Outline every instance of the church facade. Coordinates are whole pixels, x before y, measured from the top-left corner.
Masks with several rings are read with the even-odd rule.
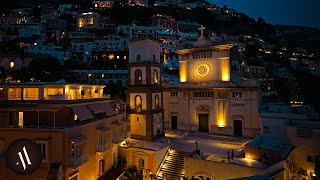
[[[186,131],[201,132],[206,132],[214,134],[244,137],[257,137],[260,133],[259,98],[259,88],[254,80],[241,80],[237,82],[232,82],[230,62],[230,50],[233,46],[232,44],[214,45],[202,35],[195,44],[193,48],[178,50],[176,52],[179,57],[180,70],[179,75],[180,83],[174,84],[168,81],[163,83],[164,124],[166,129],[174,129]]]

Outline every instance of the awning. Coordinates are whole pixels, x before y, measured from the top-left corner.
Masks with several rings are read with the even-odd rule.
[[[97,130],[103,132],[107,132],[111,131],[111,129],[107,127],[103,126],[104,127],[97,127]]]
[[[77,115],[80,121],[89,119],[94,118],[94,117],[90,111],[86,106],[75,106],[71,107],[72,111]]]
[[[68,138],[69,140],[77,144],[80,144],[86,141],[87,139],[88,138],[83,135],[80,135],[78,136]]]
[[[62,108],[49,108],[35,107],[31,107],[33,106],[29,107],[22,106],[20,107],[10,107],[4,111],[18,111],[22,112],[27,111],[57,111],[61,109]]]
[[[95,104],[91,104],[87,106],[96,114],[97,113],[105,113],[109,116],[117,114],[116,113],[116,111],[109,105],[111,104],[103,103],[99,103]]]

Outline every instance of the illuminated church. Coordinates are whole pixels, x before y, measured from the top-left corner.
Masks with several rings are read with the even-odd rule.
[[[260,134],[259,101],[259,88],[255,81],[238,78],[238,80],[232,76],[230,54],[233,44],[214,45],[204,37],[203,32],[204,27],[200,27],[201,35],[198,40],[194,43],[192,48],[178,50],[175,52],[179,57],[180,70],[179,75],[180,82],[177,84],[172,83],[168,80],[162,84],[163,90],[164,125],[166,129],[176,129],[185,131],[200,132],[206,132],[214,134],[249,137],[255,137]]]

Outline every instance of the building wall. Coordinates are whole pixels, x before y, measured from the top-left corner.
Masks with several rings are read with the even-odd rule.
[[[66,134],[67,139],[66,140],[67,151],[65,154],[68,158],[67,157],[68,163],[71,156],[71,142],[72,137],[77,137],[81,135],[87,138],[81,145],[80,143],[80,148],[81,156],[86,155],[88,156],[88,161],[79,167],[78,178],[80,180],[86,180],[97,179],[99,172],[99,160],[101,159],[105,160],[105,172],[112,168],[113,163],[113,146],[118,146],[112,144],[112,140],[114,133],[112,128],[113,126],[112,122],[118,120],[123,120],[125,117],[124,113],[120,115],[108,118],[104,120],[99,121],[87,124],[84,126],[78,126],[74,128],[69,129],[69,130]],[[112,145],[107,151],[103,152],[97,152],[98,135],[99,131],[96,129],[99,127],[109,127],[113,133],[106,133],[104,136],[106,143]],[[66,175],[74,174],[73,173],[78,170],[70,167],[66,170]]]
[[[142,148],[137,148],[133,147],[127,148],[120,148],[119,146],[119,155],[120,155],[124,156],[127,160],[127,163],[128,167],[132,166],[136,166],[139,170],[139,160],[140,158],[144,159],[145,163],[145,168],[143,169],[150,169],[150,171],[152,174],[156,174],[156,172],[166,153],[169,147],[167,146],[159,150],[150,150]]]
[[[0,165],[0,174],[6,179],[22,179],[33,180],[37,178],[42,178],[46,179],[50,164],[54,162],[62,162],[64,179],[69,180],[70,176],[76,173],[79,180],[87,180],[96,179],[99,174],[99,159],[105,159],[105,172],[112,168],[114,161],[113,155],[117,153],[117,145],[113,145],[112,144],[113,135],[112,129],[113,125],[112,122],[118,120],[124,120],[125,114],[111,117],[106,119],[67,129],[61,130],[32,129],[26,128],[4,128],[0,129],[0,139],[5,151],[13,141],[22,137],[33,140],[37,143],[47,143],[48,160],[42,164],[39,170],[32,174],[27,176],[19,176],[15,174],[10,170]],[[69,166],[71,157],[71,143],[73,138],[76,138],[80,136],[86,137],[83,143],[79,144],[80,150],[79,156],[86,156],[87,161],[75,169]],[[100,127],[109,127],[111,132],[107,132],[103,135],[106,144],[110,144],[110,148],[103,152],[98,152],[97,149],[99,130],[96,129]],[[112,145],[116,147],[116,153],[113,153]]]
[[[310,137],[303,137],[297,133],[298,129],[299,128],[293,127],[288,127],[286,128],[288,135],[288,137],[291,143],[295,145],[295,156],[296,160],[301,167],[305,169],[310,173],[314,172],[315,168],[315,156],[320,154],[320,140],[319,142],[320,134],[320,130],[318,129],[308,129],[305,131],[312,131],[312,136]],[[313,160],[308,162],[307,160],[307,156],[308,156]]]
[[[294,152],[295,158],[294,162],[297,168],[302,168],[306,170],[308,175],[310,176],[310,173],[313,173],[315,168],[315,156],[320,154],[320,144],[319,139],[320,137],[319,122],[312,120],[308,120],[307,114],[299,114],[281,113],[261,112],[262,119],[263,133],[271,135],[278,139],[283,139],[289,142],[295,146]],[[308,155],[311,160],[310,162],[307,161]]]
[[[198,113],[209,113],[209,133],[228,135],[234,135],[233,128],[233,120],[242,120],[243,136],[250,137],[255,137],[260,134],[260,120],[258,107],[259,103],[258,96],[258,90],[254,89],[241,89],[217,90],[219,89],[214,90],[207,88],[202,88],[198,90],[185,90],[179,89],[169,90],[164,90],[163,94],[164,98],[164,114],[165,128],[171,129],[171,116],[173,115],[178,116],[178,129],[181,130],[198,131]],[[194,97],[195,92],[213,92],[213,97]],[[242,98],[232,98],[232,92],[242,92]],[[219,101],[225,100],[225,105],[224,116],[221,111]],[[178,92],[177,96],[171,96],[171,92]]]
[[[218,81],[230,81],[230,66],[229,59],[228,55],[229,55],[228,51],[209,51],[207,52],[179,55],[180,65],[181,68],[180,71],[181,82],[186,82],[191,81],[189,82]]]
[[[141,58],[141,62],[153,62],[153,55],[155,55],[156,61],[156,62],[160,62],[160,49],[159,44],[154,42],[150,43],[146,43],[146,41],[141,41],[139,42],[135,42],[134,44],[130,44],[129,47],[129,63],[133,63],[136,62],[136,58],[138,54],[139,54]],[[146,49],[147,46],[147,51]]]
[[[138,114],[130,114],[130,120],[132,121],[136,121],[135,123],[131,123],[131,133],[137,135],[141,136],[145,136],[147,135],[146,132],[147,132],[146,129],[147,122],[146,115]]]

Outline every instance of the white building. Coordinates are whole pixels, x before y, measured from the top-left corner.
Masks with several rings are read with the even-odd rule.
[[[126,70],[73,70],[72,73],[72,77],[74,78],[79,82],[93,84],[97,84],[104,85],[108,83],[111,84],[115,84],[120,85],[123,87],[125,87],[127,83],[128,77],[128,71]]]
[[[60,6],[59,4],[58,11],[62,13],[66,11],[67,10],[72,9],[73,5],[71,4],[61,4]]]
[[[308,106],[304,106],[292,107],[287,105],[281,104],[265,104],[260,107],[261,115],[261,121],[263,128],[263,133],[273,136],[276,139],[282,139],[289,142],[295,146],[295,156],[296,162],[294,162],[295,166],[294,168],[296,177],[299,177],[307,179],[311,179],[314,173],[315,167],[315,156],[320,154],[320,129],[319,114],[312,111],[312,109]]]
[[[27,48],[29,54],[35,55],[40,54],[45,55],[49,55],[58,59],[61,64],[63,64],[66,59],[67,61],[70,57],[70,52],[66,51],[61,47],[60,46],[46,45],[29,45]]]
[[[44,29],[44,27],[40,24],[34,23],[36,24],[33,24],[29,26],[25,26],[20,28],[19,31],[19,38],[30,38],[35,36],[39,36],[40,37],[42,32]]]

